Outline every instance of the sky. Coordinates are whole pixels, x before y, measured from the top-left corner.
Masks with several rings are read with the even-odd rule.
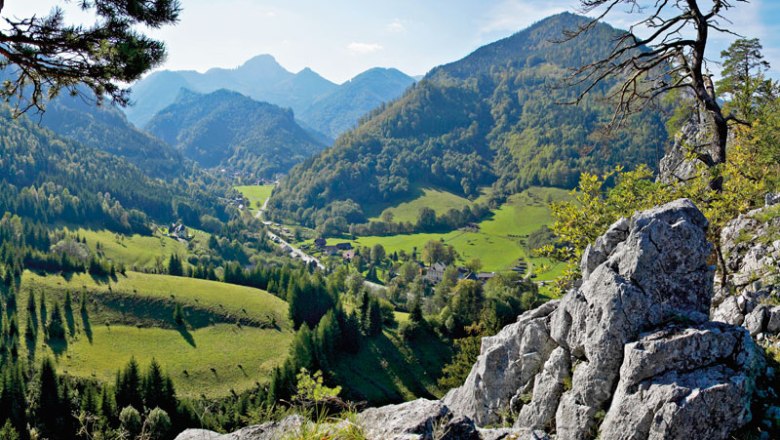
[[[151,36],[165,41],[168,49],[168,59],[161,69],[204,71],[212,67],[233,68],[258,54],[272,54],[288,71],[297,72],[308,66],[332,82],[341,83],[372,67],[394,67],[410,75],[421,75],[438,65],[458,60],[481,46],[512,34],[550,15],[565,11],[577,12],[577,0],[218,0],[181,0],[183,10],[177,25],[146,32]],[[731,22],[723,25],[745,37],[758,37],[764,46],[763,52],[773,67],[769,75],[780,80],[780,0],[750,0],[750,4],[734,1],[735,6],[726,16]],[[53,6],[65,4],[66,20],[82,22],[91,20],[76,8],[74,0],[6,0],[2,15],[22,17],[47,14]],[[719,53],[736,37],[715,34],[709,47],[708,58],[719,61]],[[627,28],[632,18],[622,10],[605,20],[616,27]],[[712,69],[716,72],[720,69],[713,64]]]

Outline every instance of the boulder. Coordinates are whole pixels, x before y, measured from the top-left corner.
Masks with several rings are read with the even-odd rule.
[[[509,403],[519,410],[514,429],[554,431],[558,439],[606,438],[660,438],[723,439],[750,420],[749,406],[761,357],[747,331],[738,327],[708,322],[713,286],[713,268],[707,263],[712,250],[706,239],[707,220],[689,200],[679,200],[617,222],[583,254],[581,283],[561,300],[525,314],[493,338],[485,338],[480,356],[463,386],[448,393],[444,400],[455,414],[471,417],[479,424],[496,422]],[[719,421],[711,427],[713,418],[701,416],[710,413]]]
[[[551,301],[520,316],[517,322],[507,326],[494,336],[483,338],[480,356],[463,386],[452,390],[442,400],[454,413],[467,415],[480,426],[499,422],[499,413],[506,408],[513,396],[526,387],[541,369],[555,346],[549,332],[549,318],[558,306],[558,301]]]
[[[695,112],[683,126],[680,131],[675,137],[673,145],[659,162],[659,170],[658,181],[667,184],[685,183],[697,177],[707,171],[700,160],[690,158],[690,151],[707,151],[714,142],[712,122],[706,111],[699,110]]]
[[[408,440],[432,440],[435,433],[440,435],[435,438],[440,438],[446,430],[445,427],[452,417],[451,411],[440,401],[420,399],[397,405],[390,405],[377,408],[369,408],[358,415],[357,422],[364,430],[367,439]],[[464,427],[460,426],[455,428],[459,431],[465,431]],[[470,419],[462,419],[457,423],[461,424]],[[478,438],[474,430],[472,438]],[[468,436],[463,439],[468,440]]]

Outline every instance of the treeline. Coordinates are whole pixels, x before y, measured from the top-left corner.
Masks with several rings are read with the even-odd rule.
[[[75,234],[71,234],[60,231],[51,231],[47,225],[30,221],[7,213],[0,219],[0,269],[6,287],[21,282],[22,272],[26,269],[48,272],[87,272],[93,275],[102,277],[109,276],[115,277],[119,273],[124,274],[126,269],[123,264],[116,264],[92,254],[87,246],[86,239]]]
[[[133,358],[124,369],[117,373],[115,384],[103,384],[97,381],[58,375],[51,359],[45,358],[35,369],[28,369],[19,361],[6,359],[0,367],[0,438],[7,440],[29,440],[41,438],[69,440],[104,438],[143,438],[153,440],[164,440],[172,438],[179,432],[189,427],[201,425],[192,405],[177,399],[173,382],[154,359],[143,373]]]
[[[363,236],[375,236],[405,234],[424,232],[440,232],[454,230],[480,221],[489,215],[491,211],[486,205],[477,203],[472,206],[465,205],[460,209],[452,208],[442,214],[438,214],[435,210],[429,207],[424,207],[419,210],[416,222],[394,222],[392,213],[386,213],[381,220],[360,224],[351,224],[348,228],[349,234]],[[344,231],[330,226],[335,224],[327,219],[322,225],[318,226],[318,232],[324,235],[336,235]]]

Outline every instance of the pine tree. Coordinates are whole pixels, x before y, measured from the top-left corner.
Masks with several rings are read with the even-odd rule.
[[[416,295],[412,302],[410,313],[410,321],[418,324],[423,322],[424,320],[420,299]]]
[[[174,276],[183,276],[183,264],[177,253],[172,253],[169,259],[168,266],[168,274]],[[227,275],[228,271],[226,266],[226,282],[230,282],[227,279]]]
[[[325,314],[318,324],[315,331],[315,345],[317,349],[317,360],[322,370],[328,370],[328,367],[334,358],[336,348],[341,338],[341,331],[334,310],[331,310]]]
[[[60,311],[59,304],[55,302],[53,306],[53,310],[49,321],[47,327],[47,331],[49,339],[57,339],[61,340],[65,339],[66,334],[65,327],[62,315]]]
[[[174,308],[173,317],[175,323],[179,326],[183,326],[185,323],[185,317],[182,306],[178,303],[177,302]]]
[[[33,409],[36,423],[43,438],[60,438],[64,430],[64,424],[63,415],[70,416],[70,412],[67,408],[68,402],[61,398],[59,380],[56,374],[54,366],[52,362],[49,358],[45,358],[41,365],[39,376],[39,387],[37,395],[36,404]]]
[[[314,339],[313,334],[309,327],[304,323],[297,332],[290,347],[290,360],[293,366],[292,370],[297,371],[301,368],[305,368],[311,371],[315,370],[316,351],[314,345]]]
[[[143,408],[143,401],[141,393],[141,379],[138,365],[135,359],[131,358],[126,368],[122,371],[117,373],[115,393],[116,408],[123,408],[127,406],[132,406],[135,408]]]
[[[26,412],[27,406],[25,384],[24,378],[20,366],[7,365],[4,369],[0,391],[0,422],[6,417],[18,433],[26,432],[27,428],[27,417]]]
[[[372,336],[380,334],[382,331],[383,320],[381,310],[381,306],[378,300],[372,299],[369,306],[369,310],[368,315],[369,317],[367,329],[367,333]]]

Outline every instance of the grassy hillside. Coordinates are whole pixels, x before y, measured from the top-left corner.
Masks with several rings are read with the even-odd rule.
[[[270,196],[274,187],[273,183],[268,185],[259,185],[237,186],[234,188],[250,201],[249,206],[250,210],[254,211],[261,207]]]
[[[553,264],[546,258],[530,258],[522,240],[530,233],[551,222],[548,202],[568,197],[568,192],[560,189],[534,187],[512,197],[494,213],[493,217],[479,223],[479,231],[468,231],[458,230],[447,233],[424,233],[389,236],[373,236],[361,237],[353,241],[353,245],[366,246],[370,247],[378,243],[383,245],[388,253],[404,250],[409,253],[416,247],[419,251],[428,240],[442,240],[446,243],[455,247],[464,262],[476,257],[482,261],[484,271],[501,271],[511,269],[519,258],[527,258],[536,269],[539,280],[553,279],[559,275],[563,265]],[[430,199],[433,193],[429,192],[422,196],[427,199],[426,203],[438,203]],[[453,200],[450,196],[444,196],[444,200]],[[550,269],[539,273],[545,266]],[[411,203],[418,204],[416,200]]]
[[[26,329],[28,296],[33,292],[40,321],[40,294],[45,291],[48,317],[52,314],[55,301],[63,308],[65,292],[70,291],[73,297],[73,314],[64,313],[69,335],[66,343],[46,344],[40,330],[37,341],[23,347],[23,354],[37,359],[48,353],[55,359],[59,370],[74,375],[112,381],[117,370],[133,356],[143,364],[154,358],[171,374],[181,395],[194,397],[227,395],[231,390],[241,391],[267,379],[270,370],[284,360],[292,336],[285,302],[261,290],[208,281],[131,272],[114,280],[97,280],[87,274],[67,276],[44,276],[25,272],[19,299],[19,317],[22,329]],[[185,329],[175,324],[172,312],[177,304],[183,308],[187,324]],[[80,310],[80,292],[86,292],[87,312],[83,315]]]
[[[189,233],[195,236],[189,243],[180,241],[166,236],[159,232],[149,236],[135,234],[131,235],[118,234],[107,230],[96,230],[78,229],[78,234],[86,239],[91,251],[97,253],[98,242],[104,256],[112,261],[124,263],[129,269],[135,267],[139,270],[145,268],[151,268],[155,267],[157,256],[166,265],[169,257],[174,253],[186,260],[186,256],[206,251],[209,234],[197,230],[189,229]]]
[[[368,220],[380,220],[386,211],[392,213],[394,222],[405,222],[416,223],[420,209],[424,207],[428,207],[433,209],[439,214],[443,214],[452,209],[456,209],[460,210],[463,206],[471,206],[472,202],[465,198],[447,191],[431,188],[421,188],[419,196],[413,199],[382,210],[382,206],[370,207],[366,208],[367,212],[373,214],[381,211],[381,213]]]
[[[420,397],[434,398],[442,396],[446,390],[440,390],[436,383],[442,368],[450,360],[452,353],[449,345],[432,333],[411,342],[404,341],[396,329],[386,329],[380,335],[364,340],[360,351],[354,355],[344,355],[335,366],[336,382],[347,385],[345,392],[348,398],[358,401],[367,401],[374,405],[410,400]],[[409,319],[405,316],[398,317],[399,321]]]

